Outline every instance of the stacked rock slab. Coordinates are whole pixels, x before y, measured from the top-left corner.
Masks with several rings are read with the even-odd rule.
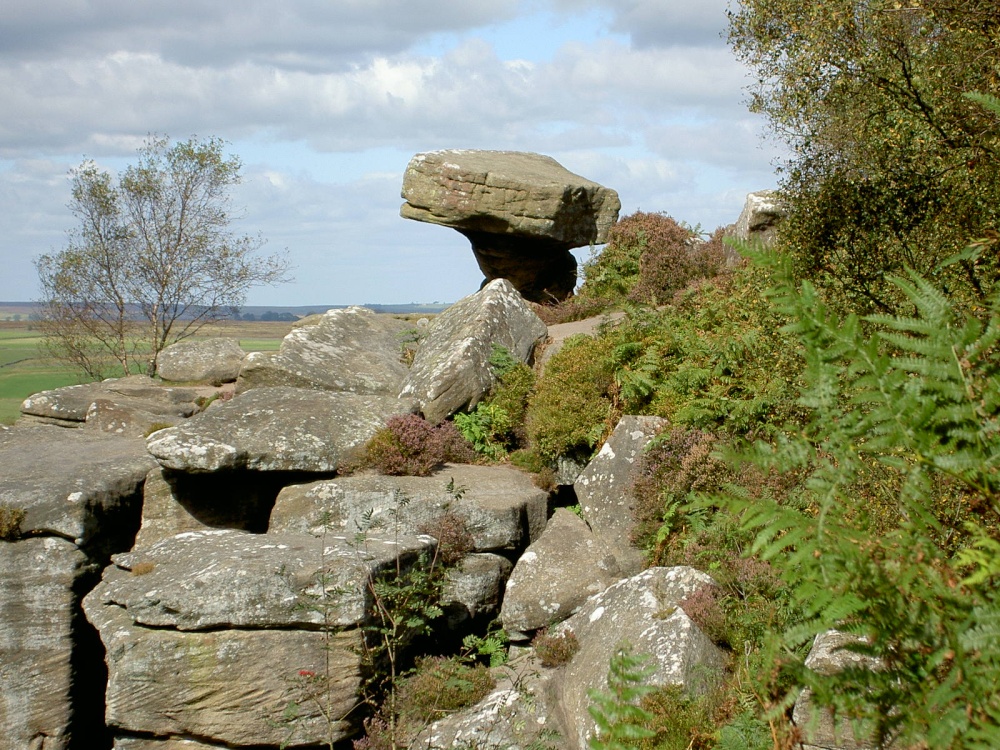
[[[548,303],[571,297],[576,281],[576,262],[569,249],[607,242],[607,232],[617,219],[621,206],[616,192],[570,172],[550,157],[534,153],[469,150],[447,150],[417,154],[411,159],[403,180],[401,217],[455,228],[470,240],[475,257],[487,281],[506,277],[527,300]]]
[[[432,538],[401,535],[383,539],[370,537],[360,542],[346,535],[254,534],[231,530],[208,530],[181,534],[128,554],[116,555],[102,582],[83,601],[88,618],[99,628],[108,659],[107,720],[119,736],[197,737],[222,746],[315,745],[345,739],[357,731],[354,715],[361,687],[362,630],[372,606],[369,581],[401,565],[404,569],[434,546]],[[294,722],[284,721],[289,703],[298,706]]]
[[[225,338],[215,338],[206,340],[177,342],[161,351],[157,359],[157,375],[165,381],[180,382],[205,382],[218,385],[235,381],[239,373],[246,354],[235,339]]]
[[[105,730],[101,708],[105,675],[96,633],[80,614],[80,599],[93,586],[110,553],[128,548],[137,527],[141,487],[146,474],[154,465],[141,442],[86,431],[39,427],[0,428],[0,506],[6,513],[25,512],[14,540],[0,541],[0,728],[0,750],[84,748],[88,737],[98,746]]]
[[[288,386],[365,394],[397,394],[407,370],[400,357],[405,332],[412,327],[410,323],[360,307],[330,310],[309,323],[295,328],[283,339],[278,352],[255,352],[248,355],[239,374],[236,389],[238,393],[262,386]]]

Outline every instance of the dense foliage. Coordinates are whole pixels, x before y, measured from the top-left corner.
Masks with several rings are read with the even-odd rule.
[[[996,228],[1000,217],[1000,173],[996,169],[1000,122],[964,96],[970,92],[997,93],[1000,86],[1000,7],[992,0],[924,0],[902,3],[891,0],[744,0],[731,15],[730,40],[737,55],[757,73],[750,108],[768,116],[776,134],[792,148],[781,185],[793,211],[782,233],[800,277],[808,278],[827,294],[862,312],[901,310],[907,300],[888,279],[908,267],[921,269],[939,289],[980,304],[1000,270],[995,256],[941,265],[968,242]]]

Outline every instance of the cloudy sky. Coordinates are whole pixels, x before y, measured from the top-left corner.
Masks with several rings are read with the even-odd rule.
[[[252,292],[248,304],[291,305],[453,301],[477,289],[482,279],[466,240],[452,230],[398,218],[400,184],[407,162],[415,153],[444,148],[476,148],[533,151],[551,155],[570,170],[619,191],[624,212],[660,211],[707,230],[735,221],[748,191],[773,187],[776,146],[764,139],[764,122],[745,111],[746,73],[732,57],[724,38],[728,0],[45,0],[7,0],[0,25],[0,300],[31,300],[38,295],[32,258],[62,248],[74,220],[69,211],[69,169],[88,157],[111,171],[125,166],[147,135],[223,137],[244,163],[244,182],[233,195],[243,214],[239,229],[265,236],[268,251],[289,251],[295,282]]]

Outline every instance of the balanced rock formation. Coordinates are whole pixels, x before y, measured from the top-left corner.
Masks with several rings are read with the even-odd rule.
[[[615,191],[574,174],[550,157],[534,153],[469,150],[448,150],[416,154],[409,163],[403,180],[401,217],[453,227],[470,240],[477,261],[487,281],[506,277],[527,300],[538,302],[560,301],[572,295],[576,280],[576,260],[569,251],[573,248],[607,242],[607,232],[617,219],[621,204]]]
[[[165,381],[180,382],[206,382],[216,385],[235,381],[238,375],[246,353],[240,346],[237,340],[229,338],[215,338],[201,341],[181,341],[167,347],[158,355],[156,374]]]

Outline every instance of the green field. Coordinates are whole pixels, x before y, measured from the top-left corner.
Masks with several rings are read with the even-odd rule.
[[[18,416],[21,402],[28,396],[39,391],[80,383],[86,381],[80,373],[67,365],[47,356],[41,348],[41,336],[30,322],[0,321],[0,424],[12,424]],[[227,321],[203,328],[201,338],[221,336],[235,338],[246,351],[276,351],[281,340],[291,327],[289,323]]]

